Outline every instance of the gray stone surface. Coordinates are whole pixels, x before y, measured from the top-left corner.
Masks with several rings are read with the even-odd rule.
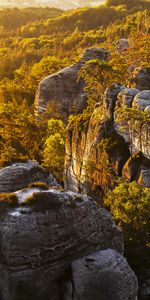
[[[38,181],[42,181],[46,182],[50,185],[53,186],[57,186],[58,184],[54,177],[50,174],[43,168],[36,163],[36,162],[30,160],[28,161],[23,163],[21,162],[15,163],[11,165],[4,168],[0,169],[0,192],[13,192],[20,189],[27,187],[29,183],[35,182]]]
[[[133,101],[133,102],[132,106],[142,111],[143,111],[147,108],[146,107],[150,106],[150,90],[146,90],[139,92],[135,97]]]
[[[121,106],[132,107],[132,103],[134,98],[139,91],[138,89],[132,88],[126,88],[122,90],[118,95],[118,101],[117,101],[118,103],[116,104],[120,107]]]
[[[149,114],[150,108],[150,90],[143,90],[143,91],[136,93],[135,97],[131,99],[131,103],[128,99],[126,103],[126,96],[123,95],[124,91],[123,91],[118,95],[118,99],[116,103],[115,114],[115,128],[117,132],[123,136],[126,141],[130,144],[130,148],[132,153],[139,151],[143,152],[144,156],[150,159],[150,126],[149,124],[139,122],[138,119],[130,122],[118,122],[117,118],[116,118],[118,113],[116,108],[120,107],[121,108],[130,107],[127,105],[131,105],[131,108],[135,108],[138,112],[138,110],[146,112]],[[131,94],[134,89],[126,89],[129,90]],[[131,125],[132,122],[132,127]]]
[[[150,88],[150,67],[139,67],[141,68],[136,68],[133,75],[134,79],[133,77],[133,82],[134,82],[137,89],[142,90],[149,90]]]
[[[6,214],[0,214],[0,291],[4,300],[58,300],[62,299],[62,287],[65,281],[69,281],[68,274],[71,262],[85,255],[87,255],[100,249],[114,249],[122,254],[123,250],[123,243],[122,232],[115,224],[109,213],[101,207],[96,205],[90,198],[70,192],[60,192],[56,190],[51,190],[35,194],[41,197],[41,202],[31,206],[20,207],[7,210]]]
[[[90,255],[77,260],[72,263],[72,289],[70,288],[71,284],[67,287],[66,296],[63,300],[84,300],[82,299],[91,300],[127,300],[135,300],[137,294],[138,286],[135,274],[130,268],[125,258],[124,258],[117,252],[111,249],[106,250],[97,252]]]
[[[82,80],[78,81],[78,73],[81,68],[88,61],[92,59],[97,59],[95,58],[106,60],[108,56],[108,52],[106,50],[99,48],[90,48],[85,50],[82,54],[81,59],[74,65],[68,67],[55,74],[50,75],[45,78],[40,82],[36,97],[35,103],[36,109],[38,114],[43,114],[45,111],[48,103],[54,103],[57,108],[63,119],[67,117],[72,113],[81,113],[86,106],[86,99],[84,89],[84,83]]]
[[[118,84],[113,84],[111,87],[107,88],[105,92],[104,99],[105,106],[107,110],[108,118],[113,120],[114,118],[114,111],[116,104],[118,94],[123,90],[124,90],[125,87]]]

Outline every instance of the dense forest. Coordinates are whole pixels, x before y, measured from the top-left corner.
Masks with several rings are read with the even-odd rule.
[[[1,9],[0,14],[0,109],[0,167],[4,166],[14,161],[25,161],[29,159],[35,160],[52,171],[59,181],[62,183],[65,151],[65,129],[68,122],[77,122],[82,119],[87,123],[93,111],[95,103],[99,102],[99,94],[104,93],[105,89],[111,85],[114,78],[129,87],[129,68],[133,65],[137,67],[143,66],[150,67],[150,2],[142,0],[107,0],[106,4],[98,7],[88,8],[83,8],[67,11],[55,8],[25,8],[21,9],[15,8]],[[91,91],[94,75],[101,71],[96,61],[94,72],[88,73],[88,68],[78,75],[84,78],[90,93],[87,109],[79,116],[70,116],[68,121],[62,119],[58,112],[56,107],[47,107],[46,115],[37,121],[34,104],[35,97],[39,82],[45,77],[58,71],[78,61],[83,50],[89,47],[98,47],[107,49],[111,53],[105,74],[105,83],[99,82],[96,86],[97,91]],[[113,191],[105,194],[105,203],[109,208],[117,221],[124,224],[122,226],[126,235],[126,244],[129,248],[127,255],[132,265],[140,275],[144,273],[143,267],[139,262],[143,253],[138,252],[134,262],[133,258],[135,247],[139,246],[145,250],[145,264],[149,264],[148,258],[149,252],[149,238],[147,234],[149,227],[147,216],[149,196],[149,189],[139,186],[135,183],[130,184],[120,182],[122,184]],[[141,200],[140,212],[143,218],[138,229],[138,220],[132,220],[135,212],[134,207],[130,210],[133,196],[141,194]],[[123,53],[118,52],[117,44],[120,38],[126,38],[129,42],[129,49]],[[112,204],[115,193],[123,200],[129,197],[128,206],[120,208],[116,201],[116,206]],[[117,211],[124,217],[125,221],[118,219]],[[111,77],[107,76],[110,69],[113,70]],[[140,229],[143,237],[138,239]],[[131,226],[127,226],[128,221]]]
[[[38,84],[44,77],[55,72],[72,63],[77,61],[83,50],[88,47],[100,47],[108,49],[112,54],[110,65],[111,64],[118,70],[118,74],[124,78],[124,83],[128,80],[127,76],[128,68],[131,64],[137,65],[149,65],[149,46],[150,40],[147,38],[149,33],[149,21],[148,10],[149,2],[136,1],[135,6],[130,7],[130,1],[118,1],[116,6],[112,5],[111,1],[106,5],[95,8],[85,8],[67,12],[55,9],[45,8],[10,9],[2,10],[0,16],[0,54],[1,58],[0,63],[0,84],[1,106],[1,164],[6,161],[18,159],[25,159],[29,158],[42,160],[42,146],[40,134],[43,134],[43,144],[45,136],[45,130],[37,136],[34,131],[37,125],[33,112],[33,105]],[[128,52],[122,56],[116,52],[117,47],[116,42],[123,37],[129,38],[131,46]],[[32,145],[27,141],[32,140]],[[17,124],[23,125],[18,128]]]

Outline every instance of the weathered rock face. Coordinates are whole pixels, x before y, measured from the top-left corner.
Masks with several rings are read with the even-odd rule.
[[[121,175],[123,166],[129,157],[130,153],[128,146],[124,140],[124,138],[115,132],[113,125],[112,120],[103,121],[101,117],[101,107],[96,108],[91,118],[87,131],[80,132],[77,125],[73,130],[68,129],[68,133],[66,147],[66,155],[65,178],[66,178],[65,185],[66,188],[74,191],[79,192],[87,193],[92,196],[96,196],[98,193],[98,199],[103,188],[110,188],[114,185],[112,178],[115,180],[116,174]],[[102,153],[101,149],[100,144],[102,140],[108,145],[109,142],[113,141],[113,145],[111,149],[109,149],[108,153]],[[111,172],[107,172],[111,164]]]
[[[35,105],[38,114],[41,114],[45,112],[48,103],[54,103],[62,117],[65,118],[76,111],[76,113],[81,113],[86,106],[86,97],[84,91],[84,83],[82,80],[78,81],[78,73],[82,66],[88,61],[92,59],[98,58],[99,59],[106,60],[108,56],[108,52],[106,50],[98,48],[92,48],[90,49],[86,49],[83,53],[81,59],[74,65],[66,68],[55,74],[49,76],[44,79],[40,82],[36,97]]]
[[[150,186],[149,178],[150,168],[150,160],[145,157],[142,152],[141,153],[140,151],[133,154],[124,166],[123,171],[123,176],[126,178],[130,181],[136,181],[148,187]]]
[[[132,107],[143,111],[143,110],[149,112],[150,102],[150,91],[148,90],[139,92],[139,90],[134,88],[126,88],[117,84],[114,84],[106,90],[104,100],[105,114],[103,114],[104,108],[97,105],[90,120],[88,127],[84,128],[83,124],[79,124],[75,126],[71,124],[68,130],[66,149],[66,165],[65,169],[66,183],[66,188],[79,192],[79,191],[91,195],[96,194],[100,195],[102,188],[111,188],[115,182],[115,175],[122,176],[122,170],[130,156],[130,153],[141,152],[143,156],[143,163],[136,161],[136,170],[134,170],[135,165],[130,169],[125,168],[124,174],[128,174],[127,178],[130,180],[140,180],[148,186],[149,177],[150,143],[150,134],[149,125],[145,123],[137,121],[135,125],[135,130],[131,130],[129,125],[124,123],[119,123],[115,120],[118,113],[116,109],[125,107],[128,108]],[[146,167],[144,162],[147,159]]]
[[[146,158],[150,159],[150,129],[149,124],[143,123],[145,122],[139,122],[138,119],[135,123],[135,127],[133,123],[132,126],[132,131],[129,125],[127,124],[126,128],[122,129],[122,125],[126,125],[125,124],[115,123],[115,127],[117,132],[123,136],[125,140],[131,144],[132,151],[133,153],[139,151],[140,151],[144,154]],[[150,98],[150,90],[144,90],[136,93],[136,90],[131,88],[132,89],[128,89],[132,95],[135,94],[130,103],[130,107],[135,108],[136,110],[148,112],[149,114]],[[125,100],[124,94],[124,90],[122,92],[118,94],[118,99],[116,103],[116,106],[123,107],[121,108],[128,107],[129,102],[128,104]]]
[[[130,108],[132,105],[133,100],[135,96],[136,96],[139,91],[138,89],[132,88],[124,88],[126,89],[122,89],[121,91],[117,96],[119,97],[117,97],[118,99],[117,104],[119,107],[123,105],[123,106],[128,107]]]
[[[114,110],[116,105],[117,97],[120,92],[124,90],[125,87],[118,84],[113,84],[111,87],[106,89],[105,93],[104,102],[105,100],[105,105],[107,110],[108,118],[112,120],[114,119]]]
[[[102,107],[100,106],[96,107],[90,120],[88,127],[81,130],[79,130],[81,123],[75,126],[69,125],[66,146],[66,159],[65,176],[66,180],[65,184],[66,188],[78,192],[87,193],[92,196],[98,194],[98,198],[103,188],[111,188],[115,183],[115,179],[117,175],[121,176],[123,166],[130,156],[129,148],[123,137],[115,131],[114,124],[114,111],[118,93],[125,87],[115,84],[113,86],[106,90],[104,102],[106,109],[106,118],[102,113]],[[107,148],[107,151],[102,151],[103,147]],[[111,148],[108,147],[111,143]]]
[[[91,299],[91,295],[96,292],[92,288],[96,289],[97,297],[92,299],[106,299],[123,300],[135,300],[137,292],[137,282],[135,276],[122,256],[123,248],[122,231],[118,229],[109,213],[99,206],[99,207],[88,197],[70,192],[61,192],[54,190],[50,190],[46,192],[41,192],[34,194],[34,201],[27,205],[14,208],[9,208],[4,214],[0,214],[0,300],[59,300],[64,299],[69,300],[78,299],[82,300]],[[87,292],[84,279],[87,280],[89,298],[86,298]],[[90,254],[90,257],[86,257],[78,261],[79,258]],[[91,254],[96,251],[100,251],[95,254]],[[79,287],[79,279],[81,279],[81,283]],[[95,277],[95,283],[92,281]],[[69,294],[72,288],[73,292]]]
[[[136,69],[135,68],[133,82],[134,82],[137,89],[142,90],[149,90],[150,88],[150,67],[141,67]]]
[[[110,299],[113,300],[117,300],[134,299],[135,295],[134,291],[135,291],[137,284],[134,279],[134,274],[131,270],[126,261],[119,253],[111,249],[106,250],[97,252],[73,262],[72,264],[73,282],[73,289],[72,289],[74,297],[71,298],[68,291],[69,297],[66,297],[65,300],[73,299],[77,300],[80,299],[93,300],[97,300],[101,299],[106,300]]]
[[[129,48],[129,44],[128,39],[124,38],[122,38],[118,41],[117,46],[117,48],[118,52],[122,52],[128,49]]]
[[[137,93],[134,99],[132,106],[142,111],[143,111],[147,108],[146,107],[150,106],[150,90],[144,90],[144,91]]]
[[[46,182],[50,185],[53,186],[57,186],[58,184],[52,175],[48,173],[45,169],[40,166],[35,162],[31,161],[27,161],[26,163],[20,163],[22,162],[15,163],[7,167],[1,169],[0,172],[0,192],[11,192],[27,187],[29,183],[40,181]]]

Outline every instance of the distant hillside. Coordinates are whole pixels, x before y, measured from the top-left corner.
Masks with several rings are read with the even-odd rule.
[[[42,6],[55,7],[63,9],[69,9],[86,6],[90,6],[99,5],[105,3],[105,0],[62,0],[64,1],[57,0],[25,0],[27,1],[21,0],[1,0],[0,2],[0,6],[7,7],[17,7],[38,6]]]
[[[55,18],[61,15],[63,12],[62,10],[55,8],[42,8],[36,7],[38,8],[26,8],[20,9],[16,8],[2,9],[1,7],[0,14],[0,27],[1,27],[7,30],[15,30],[19,27],[31,22],[37,21],[41,22],[45,20]]]

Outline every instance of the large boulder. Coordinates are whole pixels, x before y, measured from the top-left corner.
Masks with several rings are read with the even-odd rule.
[[[120,108],[120,106],[124,106],[130,108],[128,107],[132,107],[132,103],[134,98],[139,91],[138,89],[132,88],[124,88],[118,95],[118,102],[117,104]]]
[[[22,162],[14,163],[8,166],[1,169],[0,172],[0,193],[8,192],[12,192],[26,187],[31,183],[40,181],[45,182],[52,186],[54,186],[58,185],[57,181],[55,180],[53,176],[42,167],[40,166],[35,162],[30,160],[26,162]]]
[[[137,290],[137,283],[135,279],[135,274],[131,270],[125,258],[124,258],[117,252],[111,249],[107,249],[102,251],[96,252],[88,256],[79,259],[75,261],[71,264],[72,270],[72,281],[68,286],[66,290],[66,295],[65,300],[80,300],[84,299],[89,300],[100,300],[98,299],[107,300],[109,299],[114,300],[124,300],[131,299],[135,300],[135,290]],[[72,289],[70,288],[72,283]]]
[[[143,67],[137,68],[135,69],[133,75],[133,81],[137,89],[142,90],[149,90],[150,88],[150,67],[146,67],[142,66]]]
[[[79,70],[83,67],[86,62],[92,59],[98,59],[107,60],[107,58],[109,53],[105,50],[100,48],[91,48],[85,50],[82,55],[80,60],[75,64],[62,70],[59,72],[46,77],[40,82],[37,93],[35,102],[36,108],[38,114],[43,114],[46,110],[47,105],[53,103],[58,110],[62,117],[62,118],[66,118],[72,113],[81,113],[86,106],[86,98],[84,90],[84,84],[83,80],[78,80],[78,74]]]
[[[122,52],[128,49],[129,48],[129,44],[128,39],[124,38],[121,38],[117,43],[117,48],[118,52]]]
[[[142,111],[143,111],[147,108],[146,107],[150,106],[150,90],[146,90],[139,92],[135,97],[133,103],[133,107],[134,107]]]
[[[115,224],[109,213],[101,207],[96,205],[92,200],[86,196],[70,192],[62,192],[53,189],[48,191],[35,193],[23,201],[19,194],[18,204],[14,208],[8,206],[4,213],[0,210],[0,294],[2,300],[58,300],[65,299],[66,288],[74,276],[76,292],[80,293],[80,299],[85,300],[84,293],[82,295],[77,278],[77,270],[83,286],[83,277],[87,278],[88,290],[89,295],[95,294],[92,277],[95,278],[100,299],[105,300],[105,296],[104,291],[107,283],[110,292],[113,288],[115,297],[112,299],[119,300],[118,295],[120,295],[120,284],[122,285],[123,295],[126,293],[126,298],[121,298],[134,300],[137,292],[137,282],[135,276],[122,256],[123,252],[123,243],[122,232]],[[87,271],[78,266],[78,262],[72,263],[76,260],[90,254],[96,262],[92,264],[90,258],[85,258],[87,265]],[[93,254],[95,251],[114,249],[116,253],[111,250],[98,253],[97,255]],[[70,300],[78,298],[72,298],[73,293],[68,299]],[[102,274],[105,275],[101,284]],[[100,268],[103,272],[100,274]],[[91,286],[89,281],[91,277]]]

